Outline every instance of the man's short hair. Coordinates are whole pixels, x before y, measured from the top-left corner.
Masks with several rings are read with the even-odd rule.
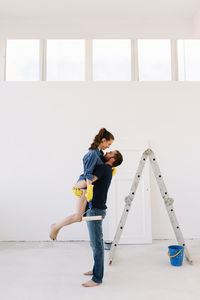
[[[113,162],[112,166],[115,167],[119,166],[122,162],[123,161],[123,157],[121,153],[117,150],[116,149],[116,154],[114,156],[115,161]]]

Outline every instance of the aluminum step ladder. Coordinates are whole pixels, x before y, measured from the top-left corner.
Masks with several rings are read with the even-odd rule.
[[[115,236],[113,241],[111,247],[109,254],[109,264],[111,265],[113,261],[114,254],[118,245],[120,238],[130,210],[132,202],[135,196],[140,179],[146,162],[148,157],[149,157],[150,162],[155,176],[162,196],[164,200],[165,206],[169,216],[177,241],[179,245],[184,246],[184,250],[185,256],[188,262],[192,264],[192,260],[190,256],[187,248],[179,225],[174,211],[173,204],[174,200],[171,198],[169,196],[163,179],[157,162],[154,153],[151,149],[147,149],[142,155],[131,189],[129,195],[125,199],[125,207],[122,214]]]

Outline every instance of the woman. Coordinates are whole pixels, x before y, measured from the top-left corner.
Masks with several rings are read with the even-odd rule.
[[[52,240],[56,240],[58,232],[62,227],[76,222],[80,222],[85,211],[87,203],[91,201],[93,196],[93,187],[92,183],[97,179],[93,174],[93,171],[96,165],[103,164],[102,157],[103,159],[103,150],[108,149],[114,140],[114,136],[108,131],[104,128],[102,128],[95,137],[89,149],[89,151],[83,158],[84,173],[79,177],[78,181],[72,190],[74,194],[78,197],[76,209],[75,213],[67,217],[60,222],[51,225],[50,237]]]

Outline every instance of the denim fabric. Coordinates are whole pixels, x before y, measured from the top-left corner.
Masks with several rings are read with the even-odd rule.
[[[93,178],[93,172],[96,165],[104,164],[103,163],[101,159],[103,156],[103,152],[97,148],[92,150],[91,150],[83,157],[83,161],[84,173],[79,177],[78,181],[82,180],[86,180],[87,179],[92,180]]]
[[[93,275],[92,280],[97,283],[102,283],[103,276],[104,272],[104,246],[103,237],[102,224],[102,220],[98,220],[96,221],[87,221],[87,223],[90,239],[90,245],[92,249],[93,253],[94,262],[93,271]],[[104,218],[106,214],[106,210],[105,209],[101,209],[91,208],[86,213],[87,216],[97,216],[101,215],[103,219]]]

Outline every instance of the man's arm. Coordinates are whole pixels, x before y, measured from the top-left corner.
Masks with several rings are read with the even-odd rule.
[[[97,176],[93,176],[92,183],[98,180],[98,177]]]

